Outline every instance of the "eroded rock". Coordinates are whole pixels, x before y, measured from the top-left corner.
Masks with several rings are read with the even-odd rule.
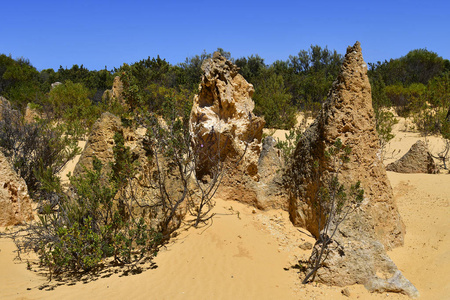
[[[432,156],[427,147],[426,143],[419,139],[410,149],[405,155],[395,162],[391,163],[387,165],[386,170],[400,173],[422,173],[435,174],[439,172],[439,169],[434,161]]]
[[[224,57],[216,51],[211,59],[206,60],[202,66],[203,73],[198,95],[195,96],[190,118],[190,128],[192,135],[192,145],[199,154],[199,160],[196,166],[196,174],[198,178],[208,178],[218,163],[223,162],[226,170],[217,194],[224,199],[234,200],[255,206],[261,209],[276,207],[286,207],[286,198],[281,191],[281,177],[275,171],[279,163],[279,159],[273,149],[273,145],[267,145],[266,150],[262,152],[262,131],[265,121],[253,114],[254,104],[252,97],[254,90],[253,85],[247,82],[238,72],[238,67]]]
[[[103,164],[103,171],[106,175],[111,169],[109,165],[114,159],[113,151],[114,143],[114,137],[115,133],[123,132],[123,129],[120,118],[110,113],[107,112],[102,114],[100,118],[94,124],[88,137],[88,140],[77,164],[75,167],[73,175],[78,175],[84,172],[83,166],[88,169],[92,169],[92,163],[94,159],[94,156],[100,160]]]
[[[351,147],[350,161],[340,170],[339,181],[348,187],[359,180],[365,192],[363,204],[341,224],[333,239],[329,254],[324,266],[317,271],[317,279],[324,283],[341,286],[359,283],[369,286],[374,282],[383,283],[386,289],[392,290],[389,279],[398,276],[395,264],[390,260],[385,251],[394,247],[402,245],[405,232],[405,228],[395,204],[393,194],[380,154],[378,135],[376,131],[371,95],[371,88],[367,75],[367,66],[363,59],[359,41],[353,47],[349,47],[339,74],[330,91],[317,119],[305,132],[296,148],[292,165],[288,169],[284,177],[290,190],[289,209],[290,217],[294,224],[306,228],[317,237],[322,228],[318,228],[317,212],[313,203],[320,187],[330,179],[332,173],[336,171],[335,166],[325,158],[325,153],[339,137],[343,144]],[[404,293],[414,295],[418,290],[398,287]],[[318,173],[314,166],[316,161],[324,172]],[[384,274],[385,277],[380,277],[380,272]]]
[[[34,122],[41,117],[40,113],[36,109],[32,108],[31,104],[29,103],[28,102],[25,112],[24,119],[25,123],[32,123]]]
[[[15,172],[10,163],[4,155],[4,154],[0,152],[0,226],[4,226],[17,225],[33,219],[32,201],[29,195],[25,181]]]
[[[114,79],[112,88],[108,90],[105,90],[102,97],[102,100],[110,105],[115,102],[122,104],[120,105],[125,105],[125,101],[123,95],[123,83],[120,78],[120,76],[116,76]]]
[[[200,154],[200,161],[197,167],[197,173],[200,177],[209,173],[211,169],[211,164],[217,163],[209,157],[219,152],[221,161],[240,161],[238,168],[250,176],[256,177],[258,172],[258,161],[261,150],[262,129],[265,123],[263,119],[253,114],[254,104],[252,97],[254,90],[253,85],[249,84],[238,72],[239,68],[216,51],[212,58],[205,61],[202,66],[203,74],[199,89],[199,94],[195,96],[190,118],[190,128],[193,135],[193,146],[201,149],[204,144],[204,150]]]

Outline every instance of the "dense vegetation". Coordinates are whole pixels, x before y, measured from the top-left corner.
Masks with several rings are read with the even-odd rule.
[[[14,59],[10,56],[0,55],[0,94],[10,100],[15,107],[23,111],[29,102],[55,117],[64,117],[72,122],[80,115],[86,122],[86,127],[92,123],[88,118],[95,119],[104,108],[101,108],[103,92],[112,86],[113,79],[118,74],[128,86],[132,105],[147,106],[156,112],[162,112],[168,98],[185,99],[191,100],[197,89],[201,76],[201,63],[212,55],[203,53],[187,59],[183,63],[172,65],[160,57],[143,59],[130,65],[125,64],[112,70],[91,71],[82,66],[74,65],[70,69],[61,67],[56,72],[52,69],[36,70],[26,58]],[[230,54],[222,49],[218,49],[224,56],[230,59],[239,67],[242,75],[255,86],[256,113],[264,116],[268,127],[290,129],[295,123],[295,114],[297,110],[317,111],[324,100],[333,81],[336,77],[344,55],[316,45],[291,56],[286,60],[278,60],[269,65],[258,55],[233,59]],[[417,49],[400,58],[382,62],[369,63],[369,76],[372,84],[374,105],[375,109],[394,106],[399,115],[407,116],[422,109],[424,105],[445,107],[448,96],[448,75],[450,71],[450,61],[426,49]],[[51,90],[51,85],[54,81],[64,83],[56,91]]]

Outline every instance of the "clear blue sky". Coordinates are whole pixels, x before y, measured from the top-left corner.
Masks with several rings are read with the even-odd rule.
[[[0,53],[11,54],[13,58],[26,57],[37,69],[70,67],[74,64],[82,64],[91,70],[118,67],[124,62],[129,63],[158,55],[173,64],[182,62],[187,58],[205,51],[212,52],[219,47],[230,52],[233,58],[258,54],[269,64],[278,59],[285,60],[291,55],[295,55],[301,50],[316,44],[344,54],[347,47],[357,40],[361,41],[365,62],[374,62],[402,56],[412,49],[426,48],[450,60],[450,1],[416,0],[364,1],[343,0],[327,1],[314,0],[308,1],[265,0],[253,1],[237,0],[181,1],[162,0],[136,1],[95,0],[89,1],[42,1],[0,0]]]

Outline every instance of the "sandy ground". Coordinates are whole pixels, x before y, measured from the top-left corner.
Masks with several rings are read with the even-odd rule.
[[[105,272],[94,278],[76,282],[68,281],[61,285],[55,281],[50,282],[35,269],[28,271],[26,261],[15,260],[14,245],[10,239],[0,239],[0,299],[348,299],[408,299],[407,296],[392,293],[372,294],[359,285],[347,287],[350,293],[350,298],[341,294],[343,288],[312,284],[301,285],[298,270],[293,267],[299,260],[308,258],[311,250],[302,250],[298,246],[308,241],[315,242],[309,236],[291,225],[287,212],[279,210],[259,211],[242,204],[224,199],[216,199],[213,222],[207,226],[199,229],[184,227],[178,230],[178,234],[155,258],[153,268],[136,275],[124,276],[123,272]],[[419,290],[422,299],[450,299],[450,175],[402,174],[388,172],[398,207],[406,225],[405,245],[388,253],[402,272]],[[395,159],[400,158],[419,137],[416,133],[404,131],[403,123],[399,123],[395,129],[397,135],[389,147],[397,152]],[[432,149],[440,147],[438,138],[429,138],[429,144]]]

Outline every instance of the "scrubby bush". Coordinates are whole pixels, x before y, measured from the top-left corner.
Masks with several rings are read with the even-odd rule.
[[[288,133],[285,133],[285,139],[284,141],[278,140],[276,145],[274,146],[277,148],[281,150],[284,166],[288,166],[291,164],[292,160],[294,157],[294,152],[296,147],[299,142],[302,135],[301,127],[296,127],[298,128],[294,128],[290,129]]]
[[[376,129],[379,137],[380,143],[381,155],[383,159],[385,156],[386,148],[387,144],[396,136],[393,133],[393,126],[399,122],[395,117],[393,113],[385,109],[375,109]]]
[[[135,163],[129,149],[124,146],[124,140],[122,134],[116,134],[114,138],[115,142],[114,151],[115,162],[111,164],[111,173],[105,174],[102,170],[103,166],[99,159],[94,158],[92,169],[84,168],[84,172],[77,176],[69,176],[72,188],[69,194],[63,192],[60,186],[50,183],[45,185],[49,193],[55,194],[56,203],[48,204],[44,206],[37,222],[30,224],[26,230],[27,234],[17,243],[20,249],[33,249],[37,251],[42,265],[49,269],[50,274],[58,274],[64,272],[83,272],[95,270],[102,266],[104,259],[111,257],[115,263],[134,265],[145,258],[150,258],[155,255],[162,239],[162,235],[152,228],[142,216],[136,216],[133,211],[131,199],[124,197],[119,192],[133,176]]]
[[[265,80],[261,80],[257,86],[254,98],[256,106],[255,109],[255,113],[259,115],[263,115],[266,122],[266,127],[284,129],[290,129],[296,124],[296,108],[291,105],[291,97],[284,85],[283,77],[280,75],[272,74]]]
[[[43,192],[40,177],[44,174],[54,176],[60,172],[63,168],[79,151],[76,140],[66,135],[62,126],[55,126],[48,121],[40,119],[35,122],[27,123],[24,120],[20,112],[8,109],[3,109],[0,118],[0,149],[11,162],[14,169],[25,181],[31,195],[36,198],[41,198]]]
[[[84,135],[99,116],[100,112],[99,107],[93,104],[89,97],[91,96],[91,92],[81,83],[74,83],[69,80],[55,87],[49,92],[47,102],[51,105],[47,107],[53,117],[61,121],[66,128],[67,133],[77,137]]]

